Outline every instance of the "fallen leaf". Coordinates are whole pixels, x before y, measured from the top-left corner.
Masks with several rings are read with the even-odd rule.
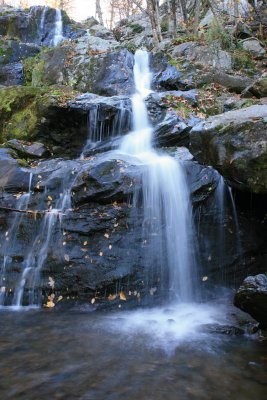
[[[59,296],[57,300],[57,302],[61,301],[63,298],[63,296]]]
[[[106,234],[105,232],[104,237],[108,239],[109,238],[109,234],[107,232]]]
[[[203,276],[202,279],[203,283],[204,282],[208,280],[208,276]]]
[[[126,301],[127,300],[125,295],[123,291],[119,292],[120,301],[121,300]]]
[[[65,261],[69,262],[70,260],[70,259],[69,255],[65,254],[64,257]]]
[[[91,304],[94,304],[96,300],[94,299],[96,298],[92,298],[91,300]]]
[[[115,294],[111,295],[111,293],[108,297],[109,302],[110,301],[114,301],[116,299],[117,295]]]

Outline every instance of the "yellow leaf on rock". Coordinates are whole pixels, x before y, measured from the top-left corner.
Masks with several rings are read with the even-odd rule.
[[[84,241],[83,244],[85,246],[89,243],[86,241]]]
[[[94,299],[96,298],[92,298],[91,300],[91,304],[94,304],[96,300]]]
[[[51,196],[48,196],[47,199],[48,201],[52,201],[53,200]]]
[[[115,300],[117,296],[116,294],[112,295],[111,294],[108,296],[108,300],[111,301]]]
[[[124,292],[123,291],[119,292],[120,301],[121,300],[126,301],[127,300]]]
[[[107,232],[106,234],[105,232],[104,237],[108,239],[109,238],[109,234]]]
[[[46,306],[47,308],[51,308],[55,307],[55,303],[53,301],[49,301],[46,303]]]
[[[69,255],[65,254],[64,257],[65,261],[69,262],[70,258],[69,259]]]
[[[57,302],[61,301],[63,298],[63,296],[59,296],[57,300]]]

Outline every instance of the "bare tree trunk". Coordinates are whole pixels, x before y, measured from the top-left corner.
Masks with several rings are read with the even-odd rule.
[[[239,2],[238,0],[234,0],[234,25],[236,25],[238,21],[239,13],[239,5],[238,7]]]
[[[103,19],[103,15],[100,3],[100,0],[96,0],[95,6],[96,8],[96,15],[101,25],[104,25]]]
[[[162,41],[161,26],[160,28],[159,17],[159,7],[158,0],[147,0],[147,8],[151,24],[154,41],[157,43]]]
[[[111,10],[110,13],[110,19],[109,28],[111,29],[113,28],[114,18],[115,12],[114,8],[115,4],[114,5],[114,0],[112,0],[110,3]]]
[[[172,37],[175,37],[177,32],[177,16],[176,12],[177,8],[177,0],[171,0],[171,4],[170,17],[172,21]]]
[[[179,0],[180,4],[180,8],[182,13],[184,22],[186,23],[188,19],[187,14],[186,4],[186,0]]]
[[[196,35],[198,34],[199,20],[200,16],[201,4],[202,0],[196,0],[195,7],[194,24],[194,34]]]

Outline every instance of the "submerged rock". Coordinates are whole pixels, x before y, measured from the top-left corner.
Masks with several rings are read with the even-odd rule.
[[[262,329],[267,329],[267,274],[259,274],[259,275],[247,277],[242,284],[235,295],[234,304],[242,310],[246,312],[259,322]]]
[[[267,109],[267,105],[257,105],[234,111],[230,111],[226,113],[211,117],[197,125],[190,131],[190,147],[191,151],[198,161],[207,165],[211,165],[220,171],[222,175],[230,181],[232,185],[238,188],[256,193],[267,193],[267,141],[266,137]]]

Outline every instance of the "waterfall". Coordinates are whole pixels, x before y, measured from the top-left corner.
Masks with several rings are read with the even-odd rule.
[[[5,234],[5,240],[2,249],[4,255],[2,264],[0,270],[0,306],[5,305],[7,284],[6,279],[6,271],[8,266],[12,260],[12,253],[14,249],[14,243],[17,237],[21,224],[23,220],[23,213],[16,213],[16,214],[12,222],[9,230]],[[17,210],[24,210],[28,208],[29,201],[30,201],[31,194],[32,176],[32,172],[29,175],[29,188],[27,193],[21,195],[17,202],[16,206]]]
[[[52,42],[53,46],[57,46],[64,38],[63,33],[63,25],[62,14],[60,9],[56,9],[55,12],[54,32],[54,33]]]
[[[44,33],[44,29],[45,25],[46,15],[47,7],[45,6],[42,11],[40,23],[39,30],[40,36],[43,37]]]
[[[134,131],[124,137],[119,150],[123,155],[134,156],[144,168],[142,175],[142,196],[144,216],[143,227],[144,242],[146,247],[147,263],[156,267],[160,274],[159,278],[162,282],[167,273],[168,283],[167,288],[171,297],[183,301],[189,301],[193,299],[193,257],[191,248],[192,227],[191,208],[187,186],[182,165],[172,157],[157,152],[152,146],[153,130],[149,123],[147,111],[144,99],[151,92],[150,85],[151,75],[149,69],[149,57],[146,51],[138,50],[135,55],[134,75],[136,91],[132,102]]]
[[[61,238],[62,228],[61,229],[62,214],[67,213],[71,206],[71,188],[75,177],[70,180],[68,178],[66,183],[63,182],[63,192],[60,197],[56,202],[55,207],[48,210],[45,215],[43,220],[40,225],[39,231],[36,236],[24,261],[21,276],[16,287],[12,305],[16,308],[20,308],[23,303],[23,298],[25,293],[25,289],[27,288],[28,302],[30,306],[39,306],[41,302],[41,295],[39,285],[41,271],[47,259],[51,243],[54,236],[58,225],[60,228],[59,239],[57,240],[57,244]]]

